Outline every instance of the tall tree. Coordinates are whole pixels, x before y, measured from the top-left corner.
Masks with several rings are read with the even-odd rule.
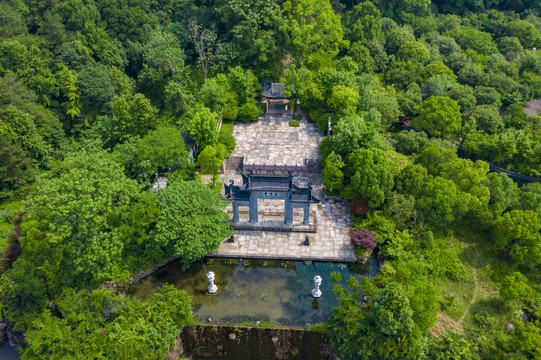
[[[233,234],[228,222],[229,216],[224,210],[228,203],[222,200],[219,193],[198,181],[176,181],[160,191],[157,199],[161,214],[152,233],[154,251],[162,253],[166,256],[178,256],[185,267],[191,263],[216,250],[223,240]]]
[[[188,24],[188,28],[190,36],[190,39],[195,47],[203,73],[205,82],[207,78],[208,67],[215,61],[224,58],[224,52],[222,48],[222,44],[217,39],[216,29],[212,26],[210,29],[204,28],[198,24],[196,19],[191,19]]]
[[[335,154],[334,151],[329,154],[325,160],[325,163],[323,171],[323,183],[326,189],[329,189],[331,191],[339,189],[343,186],[344,176],[341,170],[345,165],[341,158],[340,154]]]
[[[23,247],[23,256],[45,271],[50,286],[54,288],[58,286],[94,285],[112,279],[126,279],[128,274],[122,254],[125,245],[134,239],[125,238],[123,217],[130,212],[131,206],[140,200],[140,189],[136,182],[126,178],[121,167],[111,160],[107,154],[88,143],[81,151],[70,154],[51,171],[39,176],[36,181],[36,192],[28,201],[28,221],[23,224],[23,236],[20,241]]]
[[[289,48],[293,56],[298,62],[302,63],[306,61],[318,67],[323,63],[326,64],[337,55],[340,49],[348,46],[348,42],[343,39],[343,32],[339,15],[335,14],[329,0],[288,0],[281,5],[285,16],[285,21],[280,25],[279,29],[284,35]]]
[[[431,96],[423,102],[418,111],[418,116],[412,121],[412,125],[417,129],[427,131],[434,135],[444,137],[451,137],[458,134],[461,129],[461,121],[460,107],[457,102],[447,97]]]
[[[367,200],[370,207],[375,208],[379,207],[383,204],[386,197],[390,192],[394,184],[393,177],[386,154],[382,150],[375,148],[365,149],[361,148],[350,154],[348,158],[348,171],[352,174],[350,183],[345,190],[345,197],[350,198],[354,196],[360,196]]]

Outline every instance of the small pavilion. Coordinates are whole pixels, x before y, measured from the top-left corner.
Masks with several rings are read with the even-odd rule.
[[[249,207],[249,223],[258,223],[258,199],[271,199],[284,200],[285,205],[284,216],[284,223],[289,225],[293,223],[293,209],[296,208],[304,209],[303,224],[309,225],[310,203],[318,203],[321,201],[312,195],[312,188],[310,183],[304,189],[293,184],[293,176],[291,172],[286,176],[259,175],[255,175],[251,173],[246,174],[241,172],[243,184],[239,186],[234,185],[234,181],[230,180],[230,185],[225,185],[225,194],[224,199],[229,200],[233,200],[233,223],[239,223],[239,206],[245,206]]]
[[[269,102],[279,99],[280,100],[286,100],[288,101],[292,98],[284,95],[285,84],[280,83],[270,82],[263,80],[263,88],[262,95],[265,99],[266,105],[266,113],[270,112],[269,111]]]

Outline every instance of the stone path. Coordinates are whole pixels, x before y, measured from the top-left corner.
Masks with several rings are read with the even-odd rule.
[[[356,261],[354,250],[350,243],[349,230],[352,225],[349,210],[343,202],[331,200],[327,201],[322,198],[322,182],[321,173],[309,173],[307,177],[297,177],[294,181],[295,185],[303,187],[310,181],[314,189],[313,195],[321,200],[321,204],[311,204],[311,216],[310,223],[317,226],[317,233],[235,230],[233,243],[225,242],[211,255],[230,257],[292,259],[332,261]],[[303,159],[319,159],[318,145],[324,134],[313,124],[304,119],[300,120],[300,127],[296,128],[288,126],[289,117],[275,116],[261,119],[258,123],[235,123],[233,133],[237,142],[237,146],[232,156],[246,156],[246,162],[260,164],[301,165]],[[259,200],[258,204],[260,221],[275,221],[283,217],[284,206],[281,200]],[[242,183],[239,171],[228,170],[220,176],[225,184],[234,179],[236,184]],[[294,226],[302,221],[302,212],[294,212]],[[249,214],[240,212],[240,221],[247,221]],[[310,246],[303,245],[306,235],[310,238]],[[226,209],[232,215],[232,204]]]

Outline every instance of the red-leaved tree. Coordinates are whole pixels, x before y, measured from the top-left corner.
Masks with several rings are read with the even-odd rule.
[[[365,228],[361,227],[360,229],[356,229],[352,231],[351,237],[351,241],[354,247],[367,249],[369,251],[373,250],[377,245],[377,239],[371,231]]]

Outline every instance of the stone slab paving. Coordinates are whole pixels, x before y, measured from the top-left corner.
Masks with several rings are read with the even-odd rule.
[[[352,225],[349,209],[342,201],[326,200],[322,199],[322,173],[309,173],[307,177],[296,177],[294,181],[295,185],[305,187],[309,181],[314,188],[313,195],[321,200],[321,204],[311,204],[311,225],[317,224],[317,233],[263,231],[235,230],[233,243],[225,241],[212,256],[251,258],[266,258],[334,261],[356,261],[355,253],[350,241],[349,232]],[[237,142],[237,146],[232,156],[241,156],[245,155],[248,163],[264,164],[301,165],[304,158],[319,159],[318,145],[324,135],[314,124],[302,119],[298,128],[289,127],[288,122],[292,117],[271,116],[256,123],[235,123],[233,133]],[[283,202],[275,200],[259,200],[258,204],[260,221],[275,220],[276,214],[284,214]],[[228,170],[220,177],[225,184],[233,179],[237,185],[242,183],[239,171]],[[302,220],[302,213],[294,213],[294,224]],[[240,220],[247,220],[248,214],[243,212],[241,207]],[[310,238],[310,246],[304,245],[306,235]],[[232,215],[232,205],[228,205],[227,211]]]
[[[234,157],[240,157],[245,156],[245,163],[252,164],[285,165],[302,165],[305,159],[314,159],[319,158],[318,146],[324,134],[319,130],[315,124],[309,122],[305,119],[299,120],[300,126],[296,128],[289,126],[290,117],[269,116],[271,117],[263,117],[256,123],[235,123],[233,130],[233,135],[236,139],[237,145],[232,155]]]

